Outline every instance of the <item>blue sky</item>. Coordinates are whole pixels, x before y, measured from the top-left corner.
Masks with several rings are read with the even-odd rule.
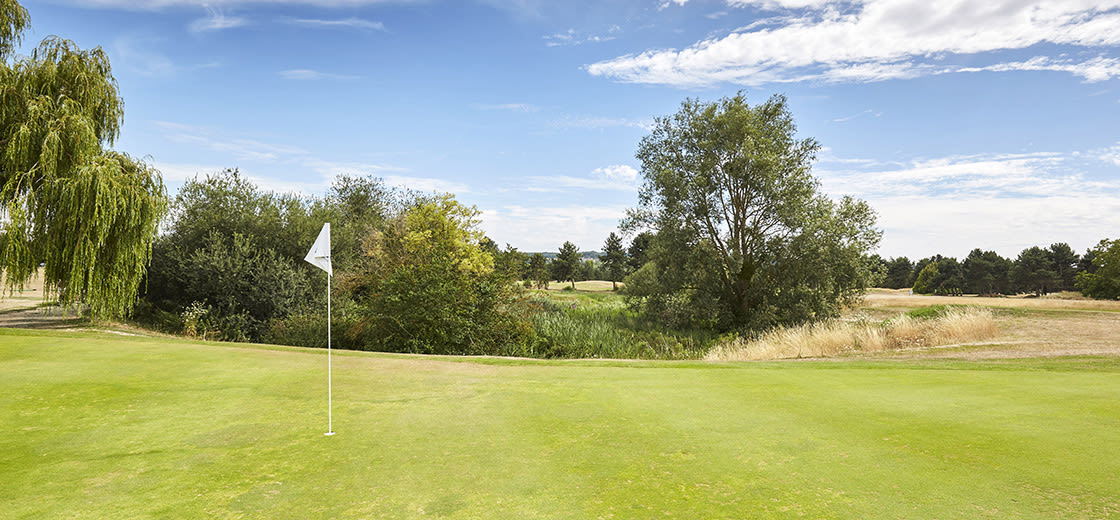
[[[108,52],[126,104],[124,127],[116,148],[148,159],[161,170],[172,193],[190,176],[236,167],[266,189],[321,194],[338,173],[371,174],[414,189],[448,191],[483,211],[483,228],[493,239],[528,251],[555,250],[566,239],[585,249],[598,249],[637,197],[640,164],[632,156],[654,117],[672,114],[686,96],[710,101],[743,89],[753,103],[784,92],[803,136],[816,138],[824,148],[814,169],[827,194],[860,196],[876,208],[884,234],[881,255],[921,257],[937,253],[961,257],[976,246],[1013,256],[1026,247],[1064,241],[1081,251],[1103,238],[1120,238],[1120,0],[967,1],[889,0],[633,0],[572,1],[502,0],[27,0],[33,27],[24,48],[53,33]]]

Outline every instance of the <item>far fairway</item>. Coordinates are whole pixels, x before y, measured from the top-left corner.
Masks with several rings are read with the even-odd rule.
[[[335,351],[334,437],[326,437],[326,351],[115,336],[101,334],[0,330],[0,515],[4,518],[666,518],[1113,518],[1120,514],[1120,359],[1112,357],[961,362],[949,360],[752,363],[539,361],[413,357]]]

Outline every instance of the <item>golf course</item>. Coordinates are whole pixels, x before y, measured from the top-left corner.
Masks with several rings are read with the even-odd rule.
[[[333,352],[334,436],[327,436],[326,350],[126,336],[101,332],[0,329],[0,510],[4,518],[788,518],[1112,518],[1120,515],[1120,358],[1074,357],[959,361],[943,359],[755,362],[637,361],[554,361]]]

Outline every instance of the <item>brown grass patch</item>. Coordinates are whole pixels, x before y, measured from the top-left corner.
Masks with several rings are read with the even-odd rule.
[[[953,309],[936,318],[918,319],[905,315],[898,316],[882,324],[874,324],[864,321],[850,322],[835,320],[804,325],[799,327],[776,329],[752,341],[745,341],[739,338],[717,345],[704,359],[725,361],[827,357],[859,352],[879,352],[891,350],[934,347],[989,339],[996,336],[999,331],[991,312],[987,310],[970,308],[961,310]]]
[[[1113,311],[1120,312],[1120,301],[1110,300],[1093,300],[1082,297],[1077,293],[1059,293],[1037,298],[1023,296],[1001,297],[980,297],[975,295],[953,296],[911,295],[906,289],[898,290],[875,289],[865,296],[863,307],[872,309],[879,308],[916,308],[934,305],[957,305],[1028,309],[1029,310],[1070,310]]]

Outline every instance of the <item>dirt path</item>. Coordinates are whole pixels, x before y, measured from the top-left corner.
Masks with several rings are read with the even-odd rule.
[[[64,313],[56,307],[41,307],[32,309],[19,309],[0,311],[0,327],[9,328],[48,329],[70,329],[84,325],[87,321],[78,317],[73,312]]]

